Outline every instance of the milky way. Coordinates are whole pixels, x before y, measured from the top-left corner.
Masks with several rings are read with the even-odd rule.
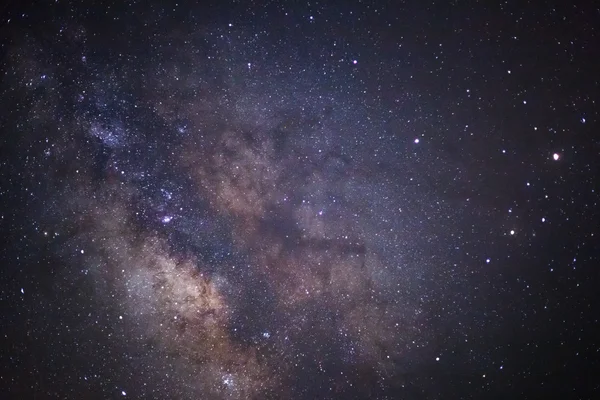
[[[453,30],[456,39],[420,30],[418,21],[406,22],[406,33],[396,26],[395,6],[344,5],[336,8],[268,6],[261,12],[181,6],[164,7],[131,3],[112,9],[47,7],[57,14],[48,19],[36,8],[5,24],[3,95],[3,125],[15,139],[3,151],[18,156],[25,172],[3,165],[27,207],[9,217],[20,221],[27,244],[15,244],[24,254],[19,262],[46,266],[40,279],[32,266],[29,278],[14,278],[22,297],[33,296],[26,307],[41,316],[24,330],[45,350],[31,351],[43,360],[40,374],[24,392],[53,397],[250,399],[379,398],[445,398],[456,389],[485,390],[494,379],[500,387],[511,339],[538,335],[533,327],[510,333],[522,310],[538,309],[547,297],[525,295],[536,273],[523,271],[547,245],[546,217],[563,208],[539,203],[530,186],[551,188],[560,164],[573,157],[564,140],[537,136],[538,124],[552,134],[553,116],[532,124],[527,146],[513,126],[527,115],[540,116],[542,111],[519,111],[542,93],[533,89],[508,96],[493,85],[519,73],[517,61],[503,67],[471,38],[459,46],[462,29]],[[466,52],[479,51],[481,72],[467,78]],[[583,127],[591,111],[570,115],[572,126]],[[441,18],[415,8],[417,21]],[[510,119],[502,113],[509,105],[515,109]],[[27,19],[41,23],[42,28],[31,27]]]

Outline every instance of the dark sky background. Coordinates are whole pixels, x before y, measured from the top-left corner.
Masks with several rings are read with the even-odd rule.
[[[0,25],[0,242],[0,386],[3,398],[70,399],[365,399],[598,398],[599,392],[600,325],[598,320],[600,148],[599,124],[600,10],[594,3],[504,1],[401,2],[397,1],[224,2],[60,1],[3,4]]]

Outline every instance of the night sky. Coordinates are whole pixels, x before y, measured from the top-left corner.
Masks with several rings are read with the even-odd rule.
[[[595,4],[462,1],[290,1],[238,2],[80,1],[51,0],[32,4],[16,1],[0,6],[0,390],[6,399],[377,399],[598,398],[600,394],[600,307],[596,299],[600,275],[600,132],[600,9]]]

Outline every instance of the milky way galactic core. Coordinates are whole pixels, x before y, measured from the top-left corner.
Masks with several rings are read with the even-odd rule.
[[[287,3],[199,5],[133,2],[8,7],[3,26],[2,122],[3,232],[5,239],[3,299],[11,307],[3,333],[8,345],[0,382],[12,395],[57,398],[306,399],[393,398],[473,398],[524,393],[520,387],[551,385],[552,375],[543,373],[550,349],[583,320],[573,312],[549,339],[545,328],[562,311],[582,306],[575,297],[556,296],[563,290],[576,290],[583,281],[576,267],[586,261],[597,213],[588,201],[573,200],[577,193],[592,193],[593,168],[586,168],[581,150],[598,114],[578,77],[593,67],[566,68],[593,45],[579,40],[595,33],[584,20],[565,20],[512,6],[400,5],[390,2],[291,5]],[[552,64],[538,67],[539,54],[557,51]],[[525,35],[534,19],[537,34]]]

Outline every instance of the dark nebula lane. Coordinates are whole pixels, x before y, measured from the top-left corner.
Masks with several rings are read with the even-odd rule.
[[[578,5],[523,4],[356,2],[217,2],[59,2],[3,5],[0,28],[2,62],[0,84],[0,232],[2,236],[0,384],[6,398],[113,399],[365,399],[592,398],[599,388],[590,371],[598,367],[599,330],[596,300],[599,214],[597,204],[599,58],[597,48],[600,13],[591,3]]]

